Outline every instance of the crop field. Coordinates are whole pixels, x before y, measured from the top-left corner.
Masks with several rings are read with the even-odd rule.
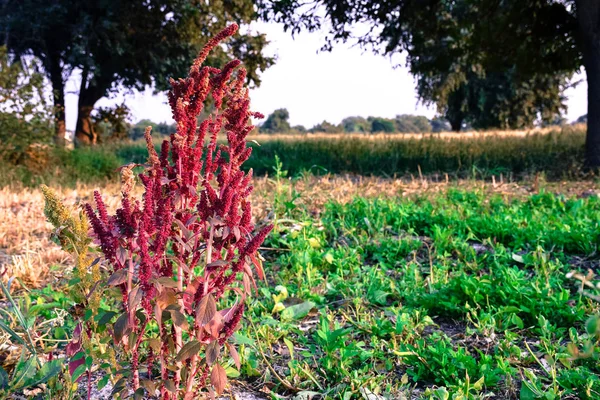
[[[581,125],[524,131],[504,131],[428,134],[409,134],[375,135],[357,134],[257,135],[248,137],[254,153],[243,167],[253,169],[255,175],[270,175],[276,166],[276,160],[280,160],[290,175],[351,174],[365,176],[416,178],[427,176],[436,181],[451,179],[495,179],[506,181],[521,180],[540,174],[551,180],[580,179],[584,152],[585,130]],[[34,188],[42,183],[73,187],[82,182],[104,183],[118,180],[118,168],[127,163],[145,164],[148,154],[143,141],[120,144],[109,144],[92,149],[81,148],[70,151],[55,149],[44,149],[25,154],[24,161],[17,166],[0,162],[0,186],[20,184]],[[163,138],[157,137],[157,144]]]
[[[242,362],[239,372],[231,362],[226,365],[232,392],[241,399],[251,395],[268,398],[400,399],[592,399],[600,397],[600,370],[594,347],[600,336],[596,315],[600,310],[596,276],[600,204],[595,180],[567,182],[524,181],[518,184],[474,180],[435,182],[429,179],[401,179],[304,175],[289,179],[280,165],[269,177],[255,179],[255,219],[259,224],[272,223],[276,227],[263,246],[265,274],[246,311],[242,328],[233,336]],[[39,190],[8,186],[0,191],[0,258],[5,283],[12,276],[12,296],[18,302],[39,353],[61,357],[64,341],[72,335],[74,305],[65,291],[74,261],[48,238],[52,230],[42,214],[43,199]],[[0,337],[0,362],[10,372],[17,362],[22,348],[5,334]],[[90,200],[94,185],[82,184],[58,192],[72,206]],[[108,208],[115,208],[120,186],[113,182],[103,186]],[[12,330],[23,332],[13,316]],[[91,375],[96,383],[103,376]]]

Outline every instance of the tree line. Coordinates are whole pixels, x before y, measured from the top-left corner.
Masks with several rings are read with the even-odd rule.
[[[260,133],[314,133],[318,132],[323,133],[392,133],[396,132],[411,133],[419,133],[449,131],[450,127],[449,123],[442,118],[435,118],[431,120],[424,116],[410,115],[398,115],[394,119],[370,116],[366,118],[359,116],[352,116],[344,118],[340,124],[335,124],[325,121],[319,123],[308,129],[301,125],[291,126],[289,122],[289,113],[287,109],[281,108],[272,112],[258,128]]]

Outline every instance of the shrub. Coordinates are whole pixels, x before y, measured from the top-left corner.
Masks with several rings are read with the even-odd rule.
[[[149,158],[144,170],[139,176],[144,187],[143,202],[136,201],[131,194],[133,183],[133,165],[122,167],[123,183],[121,205],[114,216],[108,214],[100,193],[95,193],[95,210],[89,203],[85,207],[95,239],[99,244],[111,274],[105,284],[118,288],[119,314],[111,329],[121,365],[106,365],[107,371],[115,380],[115,394],[131,388],[138,397],[159,393],[162,399],[196,399],[210,381],[209,392],[222,393],[226,380],[225,370],[219,360],[225,349],[239,367],[239,358],[233,344],[228,341],[242,318],[245,301],[254,283],[250,264],[255,265],[260,277],[264,275],[257,250],[272,227],[266,225],[254,236],[248,197],[252,190],[251,182],[252,172],[245,173],[240,168],[252,153],[245,138],[253,128],[249,118],[263,116],[249,111],[248,89],[244,87],[246,72],[237,60],[228,63],[221,70],[211,67],[201,67],[209,52],[222,40],[236,33],[237,25],[231,25],[209,42],[192,65],[188,78],[171,81],[169,100],[178,131],[162,143],[160,155],[156,152],[148,127],[145,133]],[[197,119],[210,93],[216,111],[198,126]],[[94,342],[87,326],[78,332],[78,343]],[[224,129],[228,144],[217,146],[217,136]]]

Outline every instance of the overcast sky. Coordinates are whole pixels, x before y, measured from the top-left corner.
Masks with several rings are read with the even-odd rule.
[[[253,29],[266,33],[271,43],[267,49],[268,54],[277,56],[276,64],[263,73],[261,86],[251,92],[252,108],[267,115],[277,108],[287,108],[290,114],[290,124],[295,125],[301,124],[308,128],[324,120],[337,124],[346,116],[378,116],[391,118],[399,114],[417,114],[433,117],[436,110],[419,104],[416,98],[414,79],[403,66],[393,68],[398,64],[402,65],[402,57],[392,59],[364,51],[359,48],[341,44],[335,46],[332,52],[317,52],[324,42],[324,33],[303,33],[292,38],[290,33],[285,33],[280,25],[268,23],[253,24]],[[154,95],[150,88],[145,92],[129,94],[121,93],[110,99],[101,99],[96,106],[105,106],[125,101],[132,111],[134,122],[144,118],[157,122],[172,122],[170,109],[166,103],[166,95]],[[587,112],[586,82],[582,73],[575,78],[582,81],[579,85],[567,91],[568,101],[567,119],[571,121]],[[67,95],[67,127],[72,131],[75,127],[77,96],[71,93]],[[76,77],[67,84],[67,92],[74,92],[77,86]]]

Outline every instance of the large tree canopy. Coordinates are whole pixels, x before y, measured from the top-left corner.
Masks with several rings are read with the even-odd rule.
[[[64,138],[64,83],[74,69],[81,71],[76,137],[79,143],[95,143],[97,137],[91,117],[95,103],[102,97],[122,87],[141,89],[154,83],[156,90],[166,90],[169,77],[186,76],[186,70],[202,45],[229,22],[236,22],[242,26],[251,22],[255,16],[253,2],[245,0],[233,1],[165,0],[133,0],[129,1],[111,0],[81,1],[77,0],[3,0],[0,20],[3,36],[10,52],[18,56],[33,55],[41,60],[44,70],[52,84],[55,107],[55,119],[58,138]],[[208,62],[220,65],[231,58],[240,58],[245,62],[249,81],[254,84],[260,84],[259,73],[272,64],[274,59],[263,56],[262,51],[268,42],[264,35],[247,33],[238,34],[226,47],[219,47]]]
[[[329,49],[337,42],[355,42],[384,54],[404,52],[410,69],[417,79],[417,91],[423,101],[433,103],[452,121],[456,130],[465,121],[482,128],[527,126],[540,117],[545,122],[553,120],[564,108],[563,90],[574,72],[585,66],[588,79],[588,132],[586,144],[586,160],[589,166],[600,167],[600,0],[411,0],[386,1],[366,0],[292,0],[280,1],[260,0],[258,6],[263,18],[280,22],[294,34],[302,30],[328,29],[323,49]]]

